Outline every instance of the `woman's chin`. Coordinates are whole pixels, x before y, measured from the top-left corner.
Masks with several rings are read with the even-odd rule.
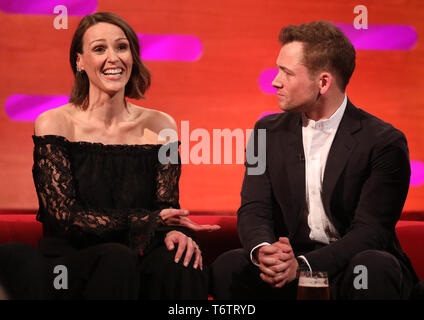
[[[125,91],[125,85],[108,85],[106,86],[102,86],[104,87],[100,89],[110,96],[114,96],[122,91]]]

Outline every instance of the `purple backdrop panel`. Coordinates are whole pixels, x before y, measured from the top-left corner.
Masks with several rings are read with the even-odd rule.
[[[0,10],[1,10],[7,13],[16,14],[33,14],[54,15],[54,8],[58,5],[62,5],[66,7],[68,15],[73,16],[82,16],[96,12],[97,6],[97,0],[27,0],[0,0]]]
[[[406,25],[368,25],[368,29],[362,29],[358,30],[354,28],[353,24],[333,23],[345,33],[357,50],[411,50],[417,42],[417,32],[412,26]],[[279,71],[275,68],[265,70],[260,75],[259,82],[260,89],[265,93],[270,94],[274,94],[278,91],[272,87],[272,81]]]
[[[5,111],[7,115],[11,120],[16,121],[35,121],[39,114],[50,109],[56,108],[69,102],[69,96],[28,95],[20,94],[14,94],[7,99],[5,103]]]
[[[356,49],[367,50],[411,50],[417,42],[417,32],[412,26],[406,25],[368,25],[368,29],[355,29],[353,24],[349,24],[335,23],[335,25],[341,29],[351,41]]]
[[[195,61],[199,59],[203,51],[200,39],[194,36],[184,35],[168,35],[138,34],[141,50],[141,55],[142,59],[147,60],[177,61],[183,61],[188,62]]]
[[[260,88],[264,93],[271,94],[275,94],[277,93],[277,89],[272,86],[272,82],[278,73],[278,69],[274,68],[270,68],[272,69],[267,69],[262,72],[259,77],[259,84]]]
[[[419,186],[423,184],[424,182],[424,165],[422,161],[414,160],[412,161],[411,162],[411,176],[410,185],[413,186]]]

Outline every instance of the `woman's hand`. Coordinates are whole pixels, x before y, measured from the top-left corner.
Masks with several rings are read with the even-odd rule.
[[[171,230],[173,231],[168,232],[166,236],[164,242],[169,251],[174,250],[176,243],[178,247],[175,257],[174,261],[178,264],[183,254],[185,250],[186,252],[183,264],[186,268],[191,260],[194,254],[195,255],[194,259],[193,268],[197,269],[198,266],[203,271],[203,263],[202,258],[201,251],[199,247],[195,241],[191,238],[180,232],[175,230]]]
[[[163,209],[159,215],[163,222],[167,225],[172,225],[183,226],[188,228],[194,231],[208,231],[210,232],[218,230],[221,228],[219,225],[200,225],[194,222],[187,217],[189,215],[189,211],[184,209],[176,209],[170,208],[168,209]]]

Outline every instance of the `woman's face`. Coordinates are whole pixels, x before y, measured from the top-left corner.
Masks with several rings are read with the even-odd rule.
[[[83,37],[83,54],[78,54],[77,61],[77,67],[86,72],[90,82],[90,87],[95,87],[104,92],[112,96],[121,90],[125,90],[125,86],[130,78],[133,61],[129,42],[123,30],[117,26],[112,24],[101,22],[87,29]]]

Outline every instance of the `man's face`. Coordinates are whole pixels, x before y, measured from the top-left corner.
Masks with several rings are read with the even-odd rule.
[[[303,43],[296,41],[284,45],[281,49],[277,61],[277,65],[279,72],[271,84],[277,89],[279,102],[279,108],[287,112],[306,112],[313,107],[319,95],[319,80],[311,77],[306,67],[303,63]]]

